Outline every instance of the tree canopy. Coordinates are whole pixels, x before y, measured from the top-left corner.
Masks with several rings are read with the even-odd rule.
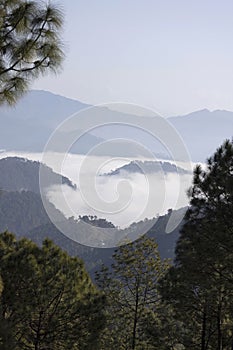
[[[167,260],[161,260],[156,242],[152,239],[144,236],[136,241],[120,246],[115,252],[113,256],[114,260],[111,270],[104,266],[97,276],[98,285],[105,294],[107,299],[105,307],[105,312],[107,320],[106,327],[101,336],[101,350],[109,349],[109,348],[118,350],[129,349],[158,349],[156,346],[151,348],[145,333],[145,325],[148,313],[158,316],[157,312],[160,306],[160,296],[157,288],[158,282],[164,275],[169,265]]]
[[[35,240],[37,235],[39,246],[25,238],[18,240],[11,234],[7,232],[0,235],[0,348],[10,350],[26,349],[37,350],[65,349],[84,350],[233,350],[233,344],[233,151],[233,140],[224,142],[208,160],[206,166],[197,166],[194,171],[193,183],[189,191],[190,203],[177,243],[173,265],[166,259],[161,259],[156,241],[148,236],[152,235],[159,240],[167,221],[167,217],[160,218],[157,225],[148,234],[133,242],[127,242],[113,251],[91,249],[91,253],[81,246],[72,246],[69,240],[64,245],[64,239],[59,231],[50,225],[40,226],[29,234]],[[4,217],[11,217],[18,225],[24,223],[24,211],[26,217],[31,214],[27,207],[32,205],[32,195],[28,192],[18,193],[16,197],[12,192],[1,191],[1,201],[10,197],[10,205],[0,212],[0,220],[4,222]],[[72,253],[87,258],[89,253],[91,265],[105,261],[105,265],[96,275],[98,290],[88,275],[80,258],[71,257],[47,239],[41,240],[49,234]],[[99,221],[95,216],[79,217],[80,223],[88,223],[99,228],[114,227],[104,219]],[[11,209],[12,202],[20,209],[17,216]],[[34,212],[39,215],[37,204]],[[25,232],[29,222],[25,222]],[[113,253],[111,261],[108,256]],[[68,219],[73,224],[73,218]],[[23,198],[18,202],[17,197]],[[27,200],[29,205],[25,207]]]
[[[83,350],[97,349],[98,335],[104,324],[103,309],[103,297],[96,289],[85,270],[83,263],[79,258],[69,256],[49,240],[45,240],[41,248],[27,239],[16,240],[12,234],[6,232],[0,236],[0,271],[4,287],[0,300],[0,327],[1,349],[13,350],[20,349],[30,349],[35,350],[44,349],[48,350],[53,349],[62,350],[66,349]]]
[[[163,298],[173,305],[177,319],[183,322],[183,331],[180,340],[185,349],[189,348],[205,350],[209,349],[214,350],[233,349],[233,319],[232,315],[233,301],[233,218],[232,214],[233,210],[233,142],[228,141],[224,142],[222,146],[218,148],[214,155],[208,159],[206,167],[197,166],[194,172],[193,185],[189,192],[191,206],[187,213],[181,234],[176,247],[176,254],[175,263],[162,283]]]
[[[60,38],[60,34],[63,22],[63,14],[60,8],[51,4],[46,5],[44,1],[10,0],[2,0],[0,4],[0,104],[7,103],[12,104],[27,90],[31,82],[40,75],[51,71],[56,72],[61,65],[63,57],[63,46]]]

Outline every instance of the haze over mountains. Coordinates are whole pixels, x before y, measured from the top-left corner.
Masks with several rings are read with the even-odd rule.
[[[44,91],[30,91],[14,108],[4,107],[0,108],[1,135],[0,148],[12,151],[41,152],[54,129],[60,123],[68,117],[77,112],[90,106],[89,105]],[[205,109],[183,116],[177,116],[166,119],[177,129],[184,141],[193,161],[203,161],[214,152],[224,139],[231,138],[233,127],[233,112],[218,110],[211,112]],[[72,148],[72,152],[81,154],[85,154],[94,146],[106,139],[117,138],[128,138],[137,142],[135,143],[143,143],[157,155],[163,154],[164,158],[169,157],[164,148],[162,148],[154,138],[140,132],[134,127],[118,125],[108,125],[96,129],[82,136],[76,145]],[[146,123],[149,117],[128,114],[115,111],[111,111],[106,107],[98,107],[98,112],[100,117],[108,118],[109,123],[114,122],[117,116],[121,115],[127,124],[127,120],[145,120]],[[118,142],[107,150],[108,155],[117,154],[123,154],[125,150],[125,146]],[[137,144],[129,146],[131,156],[138,155]]]
[[[20,158],[14,157],[0,160],[0,186],[1,190],[0,205],[1,230],[9,229],[19,236],[26,235],[40,244],[45,237],[49,237],[71,254],[81,256],[86,262],[90,271],[104,260],[107,264],[111,263],[112,250],[101,250],[85,247],[62,234],[50,220],[44,209],[39,192],[39,163]],[[128,122],[143,120],[146,124],[151,117],[135,114],[131,114],[126,110],[121,112],[104,107],[96,107],[100,123],[107,120],[109,124],[97,128],[82,136],[78,143],[73,147],[71,151],[80,155],[87,154],[92,147],[110,139],[119,139],[111,146],[99,151],[97,155],[104,156],[131,155],[124,165],[117,165],[109,169],[99,177],[101,188],[101,193],[108,192],[122,179],[122,173],[129,173],[133,182],[133,188],[145,188],[140,178],[144,175],[140,165],[146,170],[147,175],[152,176],[157,182],[161,179],[155,176],[160,167],[167,177],[169,194],[172,195],[172,189],[178,185],[172,180],[176,173],[176,167],[170,161],[142,160],[137,160],[138,166],[135,161],[140,152],[139,143],[143,144],[151,150],[153,154],[168,160],[169,156],[166,151],[153,136],[131,125],[110,124],[116,119],[124,120]],[[0,107],[1,130],[0,149],[11,151],[16,154],[42,152],[47,141],[54,129],[69,116],[91,106],[44,91],[31,91],[14,108]],[[212,112],[205,109],[185,116],[172,117],[167,119],[181,135],[194,161],[203,161],[214,152],[224,139],[231,138],[233,127],[233,112],[219,110]],[[169,235],[165,234],[165,229],[169,214],[161,217],[147,234],[157,237],[162,255],[166,257],[173,257],[175,244],[178,237],[181,224]],[[70,198],[74,195],[77,215],[91,214],[77,201],[78,189],[78,184],[69,173],[62,176],[44,165],[51,180],[51,186],[55,186],[60,182],[67,187]],[[86,234],[86,226],[75,220],[64,215],[62,208],[56,205],[56,200],[48,204],[59,222],[69,225],[71,231],[75,234]],[[133,226],[123,229],[115,228],[119,237],[123,237],[127,234],[129,238]],[[95,219],[96,225],[108,224],[108,219]],[[134,200],[135,208],[142,200],[141,192]],[[122,142],[122,138],[136,141],[136,143],[130,142],[128,147]],[[183,180],[190,175],[182,168]],[[144,222],[132,225],[138,225],[139,229],[143,228]],[[158,214],[152,205],[152,216]],[[93,239],[99,232],[94,232],[89,239]],[[72,158],[76,168],[75,158]],[[70,131],[75,134],[76,129]],[[75,127],[81,128],[81,124]],[[105,163],[107,158],[103,158]],[[101,179],[105,175],[106,179]]]
[[[134,108],[110,109],[111,106],[100,106],[89,109],[89,105],[44,91],[30,91],[14,108],[0,107],[0,118],[2,130],[0,142],[0,149],[7,149],[9,153],[1,153],[0,158],[10,155],[16,155],[35,160],[41,159],[41,155],[45,145],[54,129],[64,120],[78,111],[82,111],[82,118],[86,116],[91,118],[93,112],[96,123],[100,125],[82,136],[69,152],[76,154],[69,154],[62,170],[48,164],[53,170],[46,168],[51,179],[50,184],[54,186],[48,192],[48,199],[60,213],[62,220],[67,220],[74,212],[76,217],[86,215],[96,215],[100,218],[110,221],[116,226],[126,228],[132,223],[159,215],[164,215],[169,208],[177,209],[187,205],[188,201],[186,191],[190,185],[192,174],[180,163],[180,179],[177,175],[177,168],[169,159],[169,155],[164,146],[152,135],[142,128],[136,127],[139,122],[149,128],[154,118],[148,115],[146,110]],[[224,139],[231,138],[233,127],[233,112],[200,110],[185,116],[167,118],[168,123],[172,124],[182,137],[191,156],[193,161],[201,162],[211,155]],[[20,207],[24,201],[29,204],[31,199],[36,202],[43,219],[41,224],[48,224],[49,220],[41,210],[42,204],[31,192],[39,195],[39,163],[26,161],[18,158],[0,160],[0,187],[5,191],[2,199],[8,203],[13,203],[16,197],[16,204]],[[129,183],[125,185],[118,203],[129,203],[126,209],[117,216],[108,213],[96,212],[83,198],[82,187],[79,183],[78,174],[81,168],[87,179],[90,174],[94,176],[101,198],[108,203],[118,200],[118,185],[124,178],[125,174]],[[64,132],[68,139],[84,126],[80,122],[69,130]],[[117,139],[105,147],[99,147],[92,158],[88,152],[95,146],[103,144],[106,140]],[[152,203],[148,206],[147,192],[151,189],[146,185],[148,178],[153,186],[154,191],[151,197]],[[95,163],[105,167],[100,174],[95,172]],[[60,181],[63,185],[63,192],[61,197],[56,187]],[[119,162],[111,163],[112,159],[122,156],[126,158]],[[86,157],[90,159],[87,163],[87,168],[82,168],[83,161]],[[72,210],[66,211],[64,196]],[[126,189],[131,191],[133,200],[127,199],[128,193]],[[182,192],[181,200],[176,207],[179,191]],[[92,191],[88,183],[84,183],[84,189]],[[30,205],[24,209],[29,212]],[[160,167],[164,176],[160,176]],[[120,119],[120,123],[113,122]],[[182,190],[179,189],[182,182]],[[121,141],[126,138],[126,142]]]
[[[179,132],[187,146],[188,150],[192,157],[192,161],[205,161],[207,157],[208,157],[214,153],[217,147],[219,147],[225,139],[232,139],[233,123],[233,112],[229,111],[221,110],[216,110],[211,112],[207,109],[202,109],[204,110],[196,111],[184,116],[180,116],[169,118],[169,121],[176,129]]]
[[[61,122],[74,113],[89,106],[78,101],[76,101],[44,91],[31,91],[19,101],[15,107],[0,107],[0,118],[2,134],[1,133],[0,149],[30,152],[41,152],[48,140],[51,134],[57,126]],[[99,141],[97,138],[91,135],[87,135],[85,139],[79,141],[80,153],[85,153],[91,146]]]
[[[136,127],[138,122],[149,126],[154,117],[136,113],[131,115],[129,110],[112,110],[108,107],[95,107],[94,114],[101,126],[83,135],[70,151],[78,155],[69,155],[66,171],[62,173],[63,177],[44,165],[51,180],[51,186],[55,187],[47,199],[51,201],[51,210],[55,212],[58,220],[69,224],[72,232],[77,233],[77,225],[63,209],[62,199],[57,195],[56,186],[61,182],[65,186],[67,199],[72,203],[76,217],[86,215],[94,215],[86,203],[81,201],[81,194],[77,177],[84,155],[88,153],[92,147],[100,144],[109,139],[118,139],[106,148],[100,148],[94,157],[90,157],[90,164],[94,164],[97,156],[102,156],[102,163],[108,165],[108,169],[100,174],[95,173],[100,192],[107,202],[116,199],[108,196],[114,194],[119,182],[123,179],[122,173],[130,174],[131,188],[137,192],[127,213],[120,212],[122,226],[126,229],[125,220],[130,223],[150,218],[158,214],[164,215],[169,208],[179,208],[188,204],[184,191],[183,195],[185,199],[179,207],[175,206],[176,196],[175,191],[179,190],[179,182],[177,178],[176,166],[169,160],[169,155],[154,136],[149,134],[142,129]],[[33,151],[41,154],[48,139],[55,128],[64,120],[74,113],[84,110],[91,106],[43,91],[32,91],[13,108],[1,107],[0,112],[1,130],[0,149],[7,149],[11,154],[26,156],[31,154],[31,159],[39,159],[33,156]],[[8,228],[18,234],[29,234],[39,242],[50,233],[55,241],[60,239],[67,248],[71,241],[67,241],[50,221],[43,208],[43,204],[39,195],[39,163],[17,158],[0,159],[0,187],[2,191],[0,202],[1,230]],[[185,116],[172,117],[167,119],[181,135],[194,161],[203,161],[214,152],[224,139],[231,138],[233,127],[233,112],[200,110]],[[146,198],[143,167],[147,176],[153,178],[154,186],[158,188],[153,198],[153,205],[150,205],[150,212],[142,212],[144,216],[138,218],[137,213]],[[162,212],[156,210],[156,202],[163,198],[164,185],[167,189],[166,194],[167,201]],[[123,163],[112,166],[108,162],[112,156],[129,156]],[[192,174],[183,169],[181,163],[181,183],[187,182],[187,187]],[[151,159],[142,159],[140,145],[147,147],[151,152]],[[82,122],[66,133],[67,138],[78,131],[82,126]],[[110,221],[117,225],[121,226],[110,217],[96,215],[104,220]],[[80,235],[86,232],[79,222],[78,231]],[[165,176],[161,180],[159,173],[160,166]],[[116,228],[119,236],[127,231]],[[126,123],[120,123],[114,124],[114,120],[119,120]],[[128,144],[123,142],[122,138],[130,140]],[[91,116],[93,109],[85,111]],[[95,230],[90,238],[95,240]],[[168,160],[157,161],[155,155],[159,158]],[[87,171],[92,172],[92,168],[88,167]]]
[[[79,243],[77,236],[90,236],[90,239],[95,239],[100,234],[100,230],[109,228],[108,234],[117,235],[121,239],[128,237],[128,239],[133,238],[135,234],[135,226],[141,234],[145,227],[152,227],[147,234],[152,237],[156,236],[158,242],[160,246],[162,256],[173,258],[175,243],[178,237],[180,225],[170,234],[165,234],[165,228],[171,213],[161,217],[157,222],[147,220],[135,223],[123,230],[114,226],[114,225],[106,220],[87,216],[81,217],[76,220],[73,218],[67,218],[51,203],[47,203],[53,213],[55,223],[62,223],[69,231],[73,233],[73,237],[66,236],[60,231],[50,219],[44,207],[38,190],[39,168],[39,163],[16,157],[0,159],[0,232],[7,230],[15,233],[17,237],[27,237],[40,244],[44,239],[48,237],[72,255],[77,255],[85,261],[87,267],[90,272],[95,271],[101,263],[105,263],[110,266],[112,261],[113,248],[103,249],[85,246]],[[47,167],[48,175],[50,173],[51,185],[56,184],[60,176]],[[76,190],[69,179],[62,177],[63,183],[71,189]],[[8,172],[9,176],[5,176]],[[99,243],[101,246],[101,239]]]

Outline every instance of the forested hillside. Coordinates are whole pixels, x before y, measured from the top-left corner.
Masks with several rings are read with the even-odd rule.
[[[172,233],[166,233],[166,227],[173,210],[159,218],[145,235],[132,242],[130,238],[135,227],[143,231],[149,220],[134,223],[123,231],[106,220],[91,216],[67,219],[50,203],[55,218],[69,227],[70,236],[66,236],[57,229],[56,223],[51,223],[45,211],[39,194],[28,190],[14,191],[0,190],[0,227],[2,231],[6,230],[16,232],[17,239],[7,231],[0,235],[0,261],[1,290],[0,307],[1,311],[0,340],[4,349],[34,349],[35,343],[54,348],[65,350],[68,346],[75,349],[116,350],[189,350],[231,350],[233,343],[232,327],[233,321],[231,310],[233,306],[232,281],[233,259],[232,221],[233,201],[233,142],[227,141],[208,159],[206,168],[197,165],[194,171],[192,186],[189,191],[190,203],[184,219]],[[94,248],[81,245],[76,240],[79,235],[91,235],[95,240],[101,229],[110,228],[124,240],[124,244],[116,248]],[[89,273],[84,270],[84,263]],[[27,166],[27,162],[19,161]],[[88,227],[94,228],[89,232]],[[183,213],[186,208],[180,209]]]
[[[0,350],[233,350],[233,98],[233,1],[128,1],[0,0]]]
[[[39,182],[39,170],[40,166],[43,167],[43,171],[46,177],[48,182],[48,186],[56,185],[60,183],[65,184],[75,189],[75,187],[69,179],[56,173],[49,167],[39,162],[29,160],[24,158],[16,157],[9,157],[0,159],[0,189],[11,191],[18,191],[25,190],[37,193],[40,193]]]
[[[10,230],[20,237],[27,235],[27,233],[35,227],[49,223],[50,221],[46,212],[43,205],[40,195],[36,193],[29,191],[5,191],[1,190],[0,195],[0,231]],[[57,210],[51,203],[48,203],[50,209],[54,214],[58,221],[65,220],[65,218],[62,213]]]
[[[47,202],[51,212],[56,222],[63,222],[64,226],[69,228],[69,232],[75,232],[75,235],[65,236],[50,220],[44,208],[39,192],[39,171],[40,163],[17,157],[10,157],[0,160],[0,183],[2,189],[0,193],[0,232],[7,230],[15,233],[17,237],[27,237],[41,245],[44,239],[48,238],[52,240],[59,246],[73,256],[78,256],[83,259],[89,272],[94,276],[94,271],[100,267],[102,262],[111,267],[114,249],[104,248],[92,248],[79,243],[78,236],[89,234],[92,237],[98,236],[100,228],[111,228],[123,239],[129,239],[137,224],[137,230],[145,231],[145,225],[152,226],[151,230],[148,232],[148,236],[155,237],[159,245],[159,249],[162,257],[174,258],[175,243],[179,235],[179,230],[182,224],[178,227],[170,234],[166,234],[166,227],[168,220],[170,214],[160,217],[155,224],[150,225],[150,221],[136,223],[124,230],[117,228],[106,220],[88,216],[80,217],[77,221],[72,218],[68,219],[58,210],[51,203]],[[55,173],[49,167],[45,167],[52,185],[57,183],[62,180],[62,182],[73,188],[73,185],[70,180]],[[89,223],[93,229],[89,231]],[[95,233],[94,227],[97,228]]]
[[[233,285],[233,240],[232,231],[233,223],[232,219],[233,205],[233,142],[227,141],[208,160],[206,170],[199,165],[195,168],[192,188],[189,190],[190,203],[181,232],[176,245],[174,262],[161,259],[155,240],[144,237],[127,245],[117,248],[113,256],[113,263],[111,267],[103,266],[101,271],[97,273],[97,280],[99,288],[105,293],[107,300],[105,307],[106,324],[100,339],[100,350],[108,349],[110,344],[111,349],[127,349],[184,350],[188,349],[203,350],[231,350],[233,346],[233,335],[232,331],[233,319],[232,313],[233,301],[232,289]]]
[[[95,248],[81,245],[78,243],[70,239],[59,231],[52,223],[48,223],[48,224],[36,227],[26,233],[25,236],[31,239],[38,244],[41,245],[44,239],[49,238],[56,244],[73,256],[78,256],[83,259],[89,272],[90,272],[92,277],[94,277],[94,272],[100,268],[103,263],[110,268],[113,262],[112,256],[114,252],[115,248]],[[147,232],[146,236],[156,240],[162,258],[174,258],[176,241],[179,237],[179,232],[182,226],[182,222],[172,233],[166,234],[166,228],[170,214],[159,217],[159,218],[153,227]],[[88,228],[81,223],[75,223],[71,218],[70,224],[81,233],[85,230],[88,235]],[[131,228],[123,230],[119,230],[118,234],[119,234],[127,240],[127,237],[130,237]],[[97,220],[96,225],[101,228],[101,220]],[[135,225],[142,226],[146,224],[142,222]]]

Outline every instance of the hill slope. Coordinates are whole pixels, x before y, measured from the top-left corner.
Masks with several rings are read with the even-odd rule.
[[[36,227],[49,223],[50,221],[44,208],[40,195],[33,192],[27,191],[0,191],[0,232],[8,230],[14,233],[18,236],[22,236],[26,235],[29,231]],[[57,221],[65,220],[63,214],[56,209],[52,204],[47,204],[50,206],[50,210],[53,211],[55,217]]]
[[[36,193],[40,193],[39,184],[39,174],[40,162],[33,161],[22,158],[16,157],[8,157],[6,158],[0,159],[0,189],[11,191],[17,191],[26,190],[31,191]],[[68,185],[74,189],[76,187],[72,183],[68,178],[54,172],[52,169],[45,165],[41,165],[44,169],[46,175],[48,179],[48,183],[52,186],[60,183]]]
[[[130,163],[126,164],[121,167],[117,168],[106,174],[103,175],[107,176],[122,175],[122,172],[125,172],[129,174],[144,174],[142,173],[151,174],[161,172],[165,174],[169,173],[173,173],[177,174],[179,169],[180,174],[187,174],[188,172],[184,169],[175,166],[175,165],[168,162],[154,161],[131,161]]]

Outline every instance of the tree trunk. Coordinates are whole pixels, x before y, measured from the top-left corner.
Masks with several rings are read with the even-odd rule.
[[[204,306],[203,315],[202,324],[202,328],[201,343],[201,350],[206,350],[206,308],[207,310],[206,306]]]
[[[138,291],[136,294],[135,306],[134,319],[133,327],[132,340],[132,350],[135,350],[136,344],[136,338],[137,324],[138,318],[137,320],[138,314]]]
[[[218,306],[217,322],[218,338],[218,345],[217,349],[220,350],[222,350],[222,339],[221,324],[221,305]]]

